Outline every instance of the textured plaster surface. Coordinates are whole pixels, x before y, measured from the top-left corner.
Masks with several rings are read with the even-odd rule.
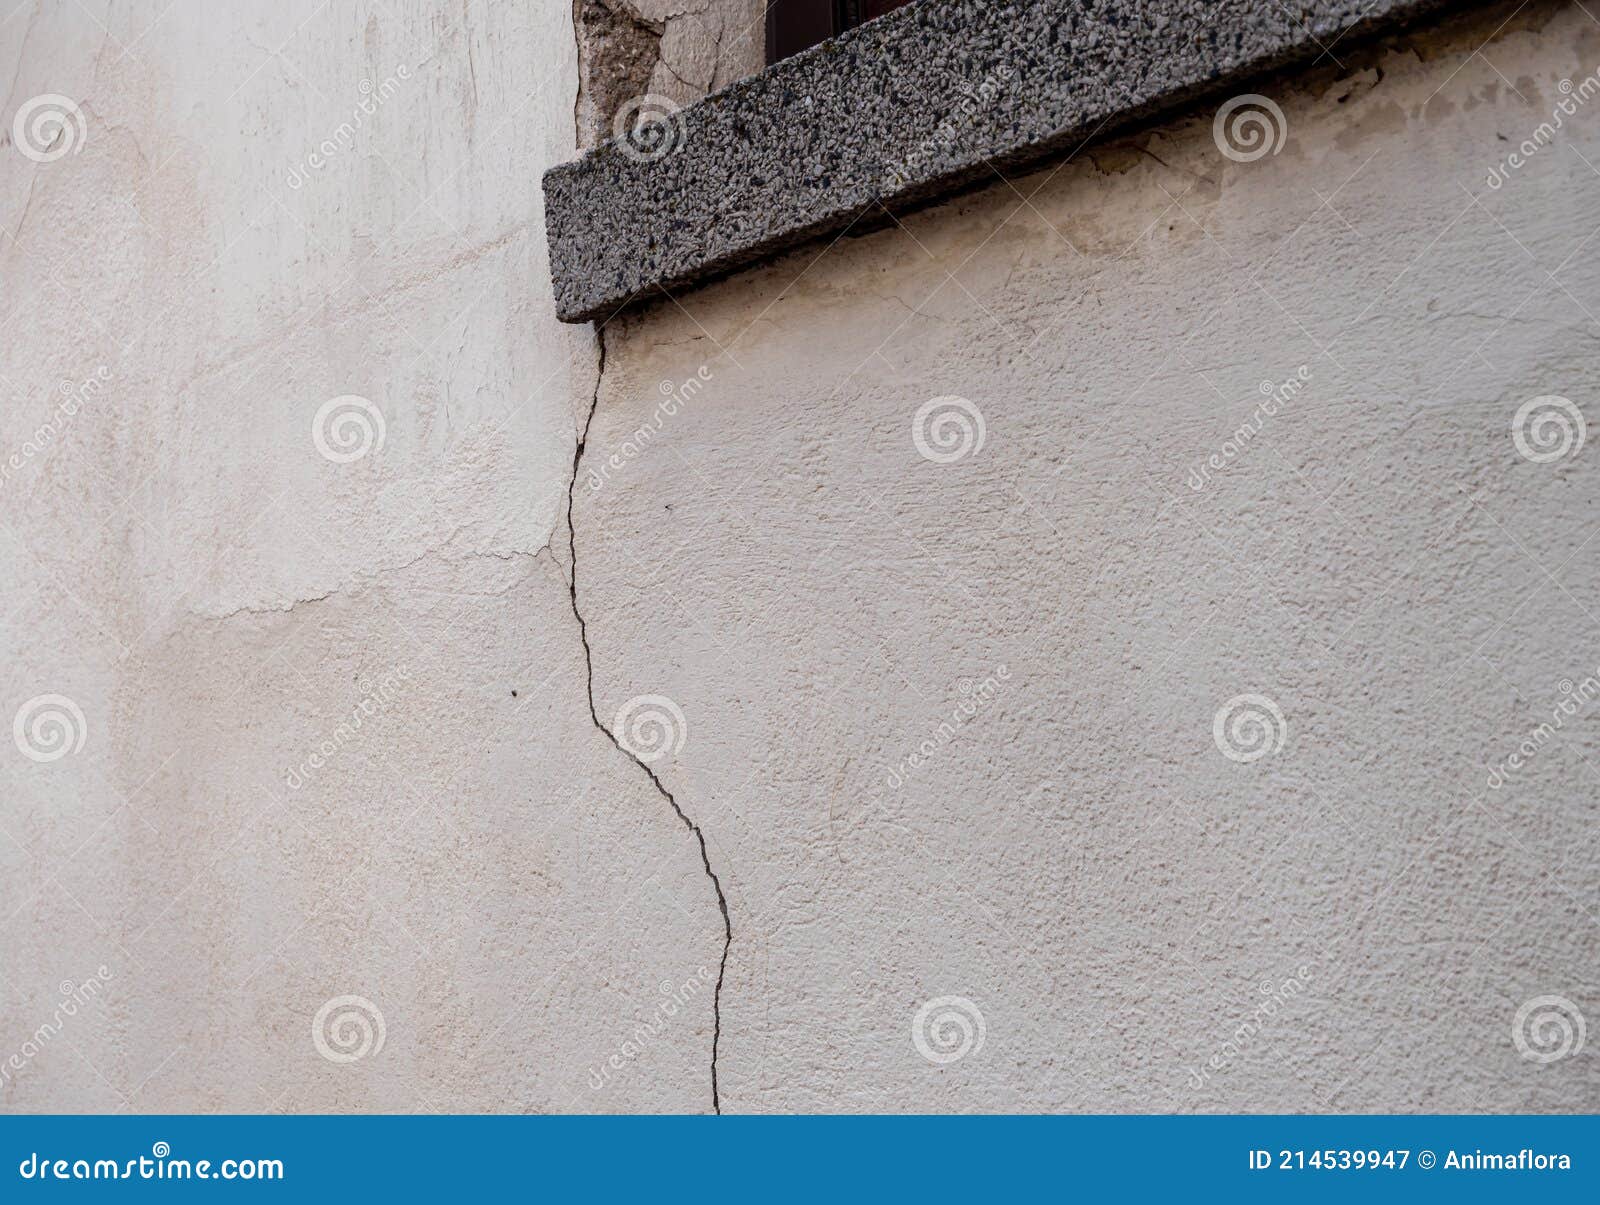
[[[614,141],[545,177],[558,312],[567,321],[602,319],[637,297],[694,284],[812,239],[883,224],[891,215],[1014,167],[1030,165],[1290,62],[1334,59],[1367,36],[1440,8],[1439,0],[1318,0],[1291,8],[1247,0],[1132,0],[1104,5],[1068,0],[923,0],[813,48],[672,117],[669,134],[650,155]]]
[[[0,26],[0,456],[19,452],[69,389],[106,370],[104,387],[0,485],[0,1068],[0,1108],[8,1110],[709,1110],[714,977],[724,946],[722,920],[695,843],[645,774],[593,724],[568,579],[567,496],[576,437],[594,394],[594,335],[557,324],[549,301],[539,173],[574,153],[575,39],[562,5],[231,3],[225,20],[191,6],[26,4]],[[86,115],[80,152],[37,164],[12,145],[12,114],[41,92],[72,96]],[[82,750],[52,762],[29,761],[11,740],[11,718],[29,698],[69,696],[87,721]],[[347,393],[367,397],[386,419],[383,445],[349,464],[325,460],[311,438],[320,405]],[[316,1013],[340,996],[362,996],[385,1020],[384,1046],[353,1063],[329,1062],[312,1039]],[[62,988],[91,980],[109,974],[93,1005],[61,1020]],[[335,146],[317,168],[306,157],[326,138]]]
[[[1281,152],[1241,164],[1219,154],[1209,110],[826,249],[815,249],[609,324],[607,362],[573,507],[599,714],[646,690],[671,698],[684,714],[684,746],[655,771],[702,828],[731,909],[733,940],[722,1004],[721,1090],[725,1110],[1594,1110],[1600,1103],[1593,1025],[1600,1008],[1600,719],[1592,703],[1496,790],[1487,774],[1600,665],[1597,254],[1598,99],[1494,190],[1485,179],[1600,62],[1600,27],[1577,5],[1531,5],[1411,38],[1270,90],[1287,130]],[[1553,993],[1588,1014],[1590,1048],[1543,1067],[1520,1056],[1511,1028],[1519,1005]],[[1590,419],[1588,447],[1545,464],[1517,454],[1512,418],[1535,395],[1565,395]],[[982,447],[949,464],[924,459],[911,437],[917,409],[946,394],[964,397],[985,419]],[[920,1056],[911,1037],[918,1006],[946,995],[969,1000],[985,1021],[983,1045],[941,1066]],[[1249,763],[1225,758],[1212,734],[1219,707],[1250,692],[1282,709],[1282,748]],[[1303,366],[1309,380],[1241,445],[1236,432]]]

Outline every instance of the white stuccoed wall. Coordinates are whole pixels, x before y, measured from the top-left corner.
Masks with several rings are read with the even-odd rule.
[[[719,1075],[725,1109],[1594,1109],[1600,1102],[1594,1050],[1542,1067],[1519,1057],[1510,1030],[1518,1005],[1546,993],[1600,1005],[1594,716],[1586,712],[1499,791],[1485,772],[1599,664],[1594,447],[1546,465],[1516,455],[1511,416],[1532,395],[1565,394],[1595,418],[1598,108],[1493,193],[1483,178],[1600,59],[1600,31],[1579,9],[1538,6],[1498,31],[1481,21],[1271,92],[1288,121],[1281,154],[1243,165],[1218,155],[1206,113],[860,239],[847,239],[615,322],[577,495],[578,585],[604,721],[635,695],[666,695],[684,713],[683,748],[651,766],[703,830],[733,918]],[[537,177],[573,152],[574,44],[567,5],[412,4],[100,5],[26,6],[0,26],[6,121],[37,93],[71,94],[87,115],[82,153],[39,165],[0,145],[0,430],[8,453],[104,364],[106,387],[0,486],[0,720],[44,693],[74,699],[88,726],[82,751],[48,763],[0,755],[0,1107],[8,1109],[705,1109],[710,1102],[710,992],[661,1008],[722,956],[722,923],[693,839],[652,784],[591,725],[567,575],[565,511],[575,437],[595,393],[593,334],[552,321]],[[1211,736],[1216,708],[1244,691],[1271,696],[1287,721],[1283,749],[1248,764],[1225,759]],[[348,464],[325,460],[311,438],[317,408],[344,393],[368,397],[385,416],[383,446]],[[957,393],[983,413],[983,449],[947,465],[917,454],[911,418],[928,399]],[[937,1067],[912,1044],[919,1005],[964,996],[984,1017],[982,1048]],[[312,1018],[347,994],[382,1012],[384,1048],[343,1065],[318,1054]],[[1303,364],[1311,382],[1197,492],[1188,474]],[[404,64],[410,77],[298,188],[290,172]],[[357,734],[295,790],[285,781],[365,698],[381,697]],[[919,767],[896,768],[992,676],[995,694]],[[636,458],[606,461],[659,412],[662,385],[688,397]],[[110,980],[52,1036],[36,1034],[102,965]],[[1284,1004],[1229,1051],[1270,984]]]
[[[1600,1064],[1589,1051],[1543,1067],[1520,1057],[1511,1035],[1518,1006],[1548,993],[1600,1014],[1599,703],[1576,719],[1505,788],[1488,790],[1485,771],[1600,665],[1600,543],[1594,542],[1600,446],[1549,464],[1516,454],[1512,415],[1531,396],[1563,394],[1600,422],[1599,97],[1497,192],[1485,177],[1600,61],[1600,28],[1578,8],[1543,5],[1407,40],[1390,54],[1345,57],[1353,73],[1264,86],[1284,112],[1288,138],[1278,156],[1235,164],[1213,143],[1210,111],[860,238],[846,238],[614,324],[586,464],[621,463],[578,496],[579,593],[594,650],[600,714],[645,690],[671,697],[686,715],[687,742],[660,775],[707,833],[734,918],[721,1067],[730,1109],[1592,1109],[1600,1105]],[[918,1006],[945,995],[967,998],[985,1022],[982,1048],[939,1067],[918,1056],[910,1036]],[[922,458],[911,435],[918,407],[945,394],[969,399],[986,423],[982,449],[947,465]],[[1286,720],[1281,752],[1231,762],[1212,739],[1217,709],[1244,692],[1270,696]],[[1233,460],[1192,489],[1188,476],[1304,364],[1311,380]],[[704,365],[711,378],[688,404],[662,413],[659,381],[682,385]],[[966,701],[976,712],[945,743],[939,724]],[[922,766],[895,771],[925,741],[935,749]]]
[[[59,386],[109,368],[110,382],[45,451],[15,469],[0,493],[0,707],[8,731],[0,771],[0,1061],[24,1055],[0,1080],[0,1108],[21,1110],[698,1109],[709,1107],[710,991],[699,991],[651,1042],[649,1071],[632,1059],[597,1092],[587,1082],[664,996],[721,957],[720,925],[689,836],[646,780],[589,722],[581,650],[563,568],[575,419],[594,391],[593,333],[552,320],[538,181],[544,168],[573,154],[574,49],[569,13],[553,4],[287,3],[109,5],[25,4],[0,29],[7,143],[0,150],[0,442],[9,456],[56,407]],[[88,123],[81,153],[36,165],[9,143],[13,112],[47,91],[77,98]],[[73,698],[88,722],[82,752],[47,764],[23,758],[8,735],[17,708],[46,692]],[[318,1007],[342,994],[368,998],[386,1021],[383,1051],[350,1065],[326,1062],[311,1041]],[[311,439],[318,407],[345,393],[370,398],[387,424],[383,446],[351,464],[324,460]],[[366,693],[390,700],[298,791],[285,784]],[[410,76],[297,188],[307,155],[403,67]],[[113,976],[101,999],[27,1054],[31,1036],[103,964]]]

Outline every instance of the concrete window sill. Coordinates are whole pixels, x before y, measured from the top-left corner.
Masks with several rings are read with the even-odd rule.
[[[851,227],[860,231],[1006,171],[1030,168],[1240,86],[1251,78],[1320,59],[1436,11],[1474,7],[1445,0],[1298,0],[1291,8],[1256,0],[919,0],[910,6],[823,43],[673,114],[643,146],[618,138],[546,173],[543,182],[557,314],[564,321],[604,320],[628,305],[685,289]]]

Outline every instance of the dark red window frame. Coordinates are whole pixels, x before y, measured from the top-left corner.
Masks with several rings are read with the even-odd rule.
[[[770,65],[827,39],[906,4],[911,0],[770,0],[767,12],[767,60]]]

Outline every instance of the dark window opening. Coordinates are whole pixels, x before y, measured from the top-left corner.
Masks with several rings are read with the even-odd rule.
[[[771,64],[817,44],[831,37],[907,4],[911,0],[770,0],[767,15],[767,62]]]

